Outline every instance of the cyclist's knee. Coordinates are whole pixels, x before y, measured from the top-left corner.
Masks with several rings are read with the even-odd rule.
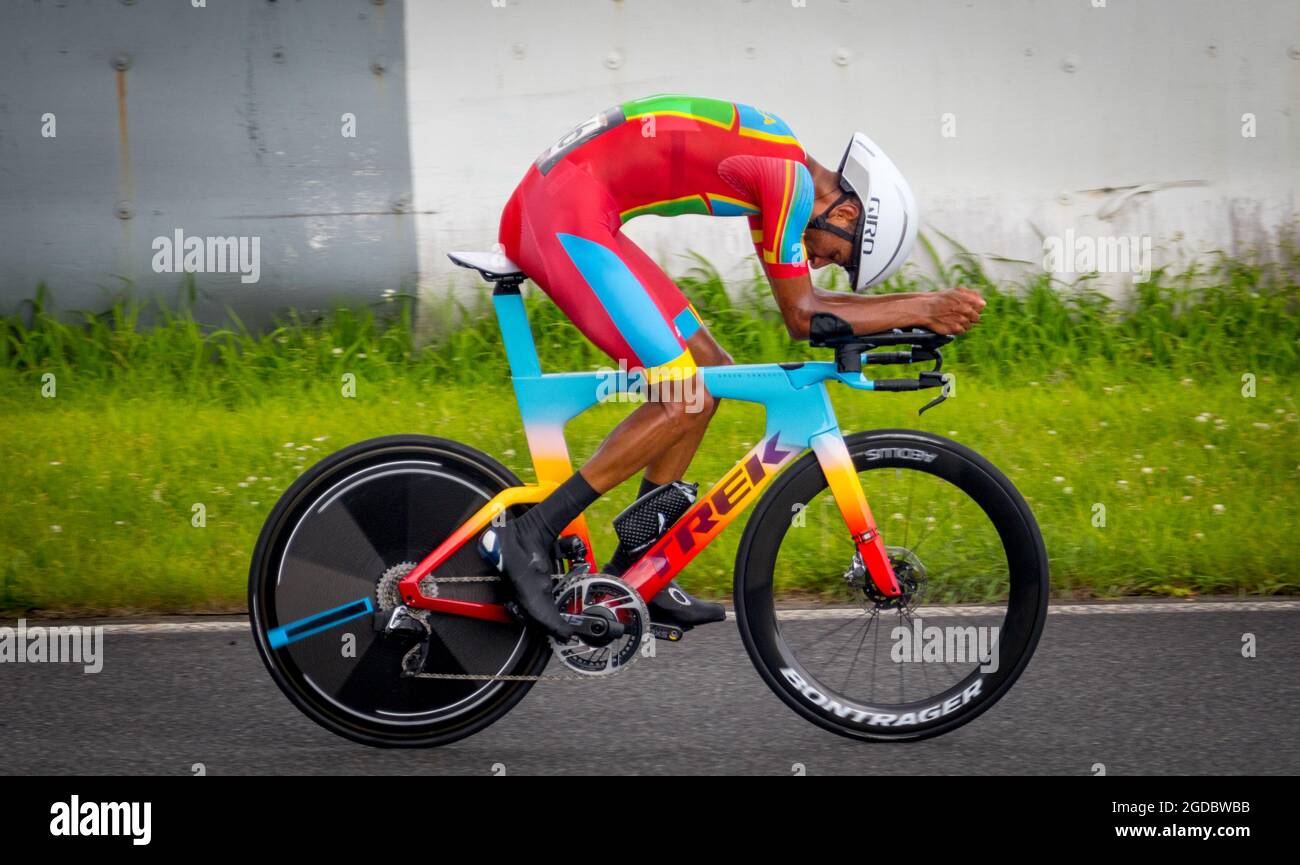
[[[703,377],[697,374],[689,380],[683,383],[683,402],[687,413],[705,423],[711,418],[717,407],[718,401],[708,390],[703,381]]]
[[[687,343],[693,357],[698,366],[722,366],[735,364],[732,357],[706,330],[701,329]]]
[[[671,426],[675,429],[684,431],[700,424],[707,424],[717,407],[717,399],[709,393],[703,382],[702,377],[697,375],[669,383],[673,386],[661,388],[657,402],[665,413]]]
[[[703,351],[693,350],[698,364],[702,366],[725,366],[734,364],[734,358],[724,349],[715,343]]]

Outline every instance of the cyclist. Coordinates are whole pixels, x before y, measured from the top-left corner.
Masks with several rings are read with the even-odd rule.
[[[862,132],[854,135],[836,172],[814,161],[780,118],[745,104],[681,95],[657,95],[620,104],[579,125],[532,164],[503,211],[498,239],[506,255],[534,280],[588,338],[616,362],[644,371],[648,399],[619,424],[582,468],[524,516],[483,534],[479,552],[509,578],[526,613],[555,636],[568,639],[574,630],[559,614],[552,593],[553,544],[563,529],[602,494],[644,468],[636,506],[683,476],[717,407],[696,373],[697,367],[732,363],[672,280],[620,230],[623,223],[642,214],[744,216],[791,338],[808,339],[813,313],[834,313],[860,334],[917,325],[945,334],[965,333],[979,318],[984,299],[968,289],[862,296],[829,292],[813,287],[808,270],[833,263],[844,268],[855,292],[883,281],[903,264],[916,238],[918,213],[910,188],[888,157]],[[689,627],[725,619],[721,605],[696,601],[674,583],[649,602],[652,620]],[[630,565],[634,555],[622,543],[602,572],[619,574]]]

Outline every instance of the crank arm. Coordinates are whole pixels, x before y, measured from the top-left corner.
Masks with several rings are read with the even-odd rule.
[[[622,623],[597,616],[591,616],[579,614],[561,613],[561,617],[575,628],[575,635],[581,637],[589,637],[603,640],[608,639],[616,639],[623,636],[625,630]]]

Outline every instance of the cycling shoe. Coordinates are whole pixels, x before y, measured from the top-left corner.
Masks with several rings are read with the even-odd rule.
[[[574,628],[560,615],[553,592],[551,542],[547,542],[539,531],[532,531],[525,517],[509,523],[504,528],[490,528],[479,539],[478,550],[483,559],[507,577],[514,589],[518,602],[529,618],[558,639],[567,640],[574,635]]]
[[[686,630],[699,625],[726,620],[726,609],[720,604],[696,599],[691,596],[674,580],[651,600],[648,604],[652,622],[663,624],[674,624]]]

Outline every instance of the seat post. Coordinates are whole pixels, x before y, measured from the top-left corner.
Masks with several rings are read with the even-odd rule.
[[[522,299],[520,288],[522,281],[521,277],[500,279],[495,281],[492,299],[500,328],[509,366],[513,378],[537,377],[541,375],[540,363],[534,339]]]

